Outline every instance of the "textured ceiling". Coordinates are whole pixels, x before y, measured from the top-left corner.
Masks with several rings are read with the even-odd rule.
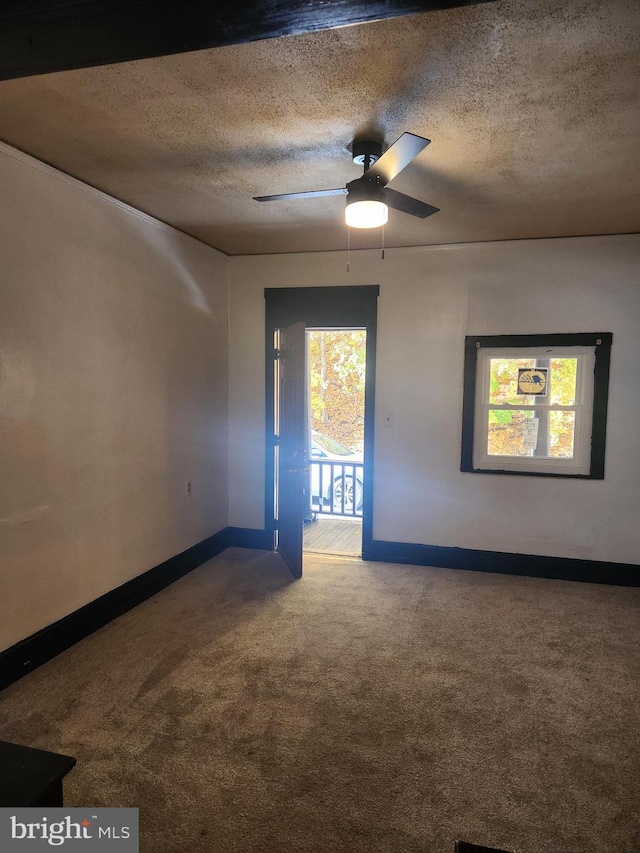
[[[640,232],[640,4],[635,0],[500,1],[491,3],[228,47],[0,82],[0,138],[229,254],[345,249],[344,197],[258,204],[252,196],[341,186],[361,174],[346,149],[354,134],[369,130],[392,143],[404,130],[431,138],[432,143],[390,186],[442,208],[441,212],[423,221],[392,210],[384,238],[388,247],[485,240]],[[379,246],[380,232],[353,232],[351,247]]]

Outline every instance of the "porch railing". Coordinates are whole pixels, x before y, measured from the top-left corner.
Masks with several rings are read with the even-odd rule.
[[[363,491],[363,483],[364,479],[362,462],[343,463],[334,461],[320,461],[312,460],[309,464],[310,470],[308,486],[308,493],[310,497],[310,512],[316,514],[352,517],[362,517]]]

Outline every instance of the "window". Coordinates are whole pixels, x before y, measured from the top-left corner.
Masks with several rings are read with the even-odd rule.
[[[466,337],[461,471],[603,478],[609,363],[612,335],[608,333],[588,334]]]

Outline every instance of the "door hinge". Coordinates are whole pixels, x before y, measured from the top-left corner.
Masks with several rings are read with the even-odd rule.
[[[280,359],[282,356],[282,350],[280,349],[274,348],[272,352],[273,359],[276,360]]]
[[[279,446],[280,444],[280,438],[278,435],[274,435],[273,438],[273,442],[275,446]]]

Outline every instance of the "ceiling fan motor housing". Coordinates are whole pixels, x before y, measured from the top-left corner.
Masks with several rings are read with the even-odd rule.
[[[347,204],[363,201],[373,201],[385,203],[385,193],[384,186],[375,180],[369,180],[364,176],[360,178],[352,181],[347,184],[347,189],[348,193],[347,200]]]

